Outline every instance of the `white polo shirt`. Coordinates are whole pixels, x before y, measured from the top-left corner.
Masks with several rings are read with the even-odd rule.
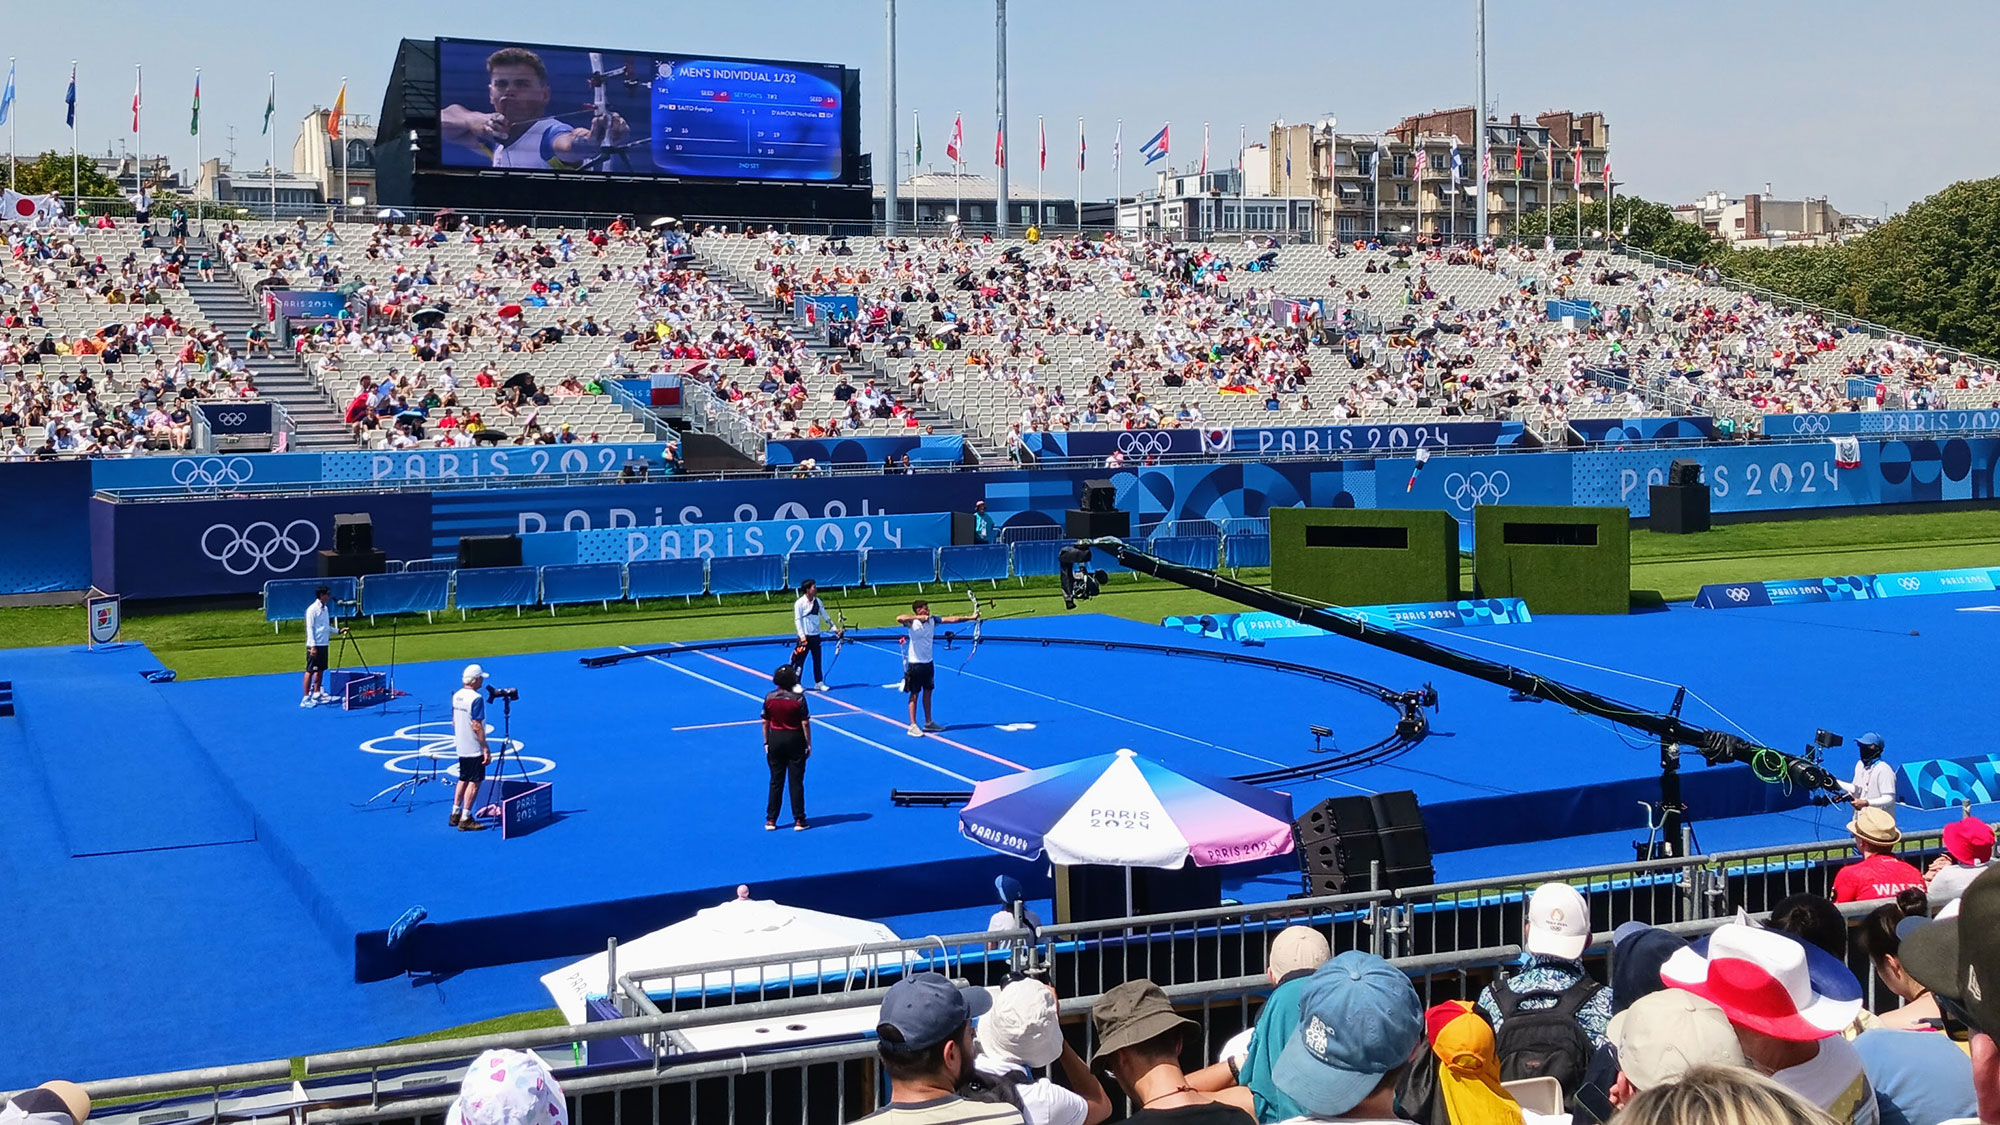
[[[1857,762],[1853,781],[1842,786],[1851,798],[1859,799],[1874,807],[1892,810],[1896,797],[1896,785],[1894,768],[1880,758],[1871,763]]]
[[[468,686],[455,693],[452,699],[453,733],[456,755],[462,758],[481,758],[486,750],[484,738],[485,724],[485,701],[481,691]]]
[[[330,643],[333,629],[331,603],[323,603],[315,597],[306,610],[304,620],[308,647],[327,647]]]

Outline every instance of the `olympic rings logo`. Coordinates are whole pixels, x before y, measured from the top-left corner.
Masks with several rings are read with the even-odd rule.
[[[444,772],[454,780],[458,779],[456,746],[451,720],[406,725],[392,733],[361,742],[358,747],[362,752],[385,757],[383,768],[393,773],[415,775],[430,767],[418,764],[450,761]],[[526,744],[522,740],[494,737],[491,723],[486,725],[489,746],[496,757],[511,751],[529,778],[553,771],[555,764],[551,759],[520,755]]]
[[[192,458],[177,460],[170,469],[173,480],[191,492],[216,491],[226,487],[247,484],[255,473],[250,458],[239,456],[229,458],[212,457],[196,459]]]
[[[1794,416],[1793,429],[1797,435],[1825,435],[1830,431],[1831,425],[1830,420],[1826,415],[1803,414]]]
[[[1162,455],[1169,452],[1173,444],[1171,439],[1165,432],[1148,430],[1121,431],[1116,437],[1115,446],[1118,452],[1130,455],[1146,456],[1151,455]]]
[[[226,426],[239,426],[248,422],[248,412],[236,411],[234,412],[219,412],[215,417],[218,424]]]
[[[1911,577],[1905,577],[1898,580],[1898,584],[1904,591],[1915,592],[1921,588],[1922,583],[1919,578]]]
[[[1746,602],[1750,599],[1751,593],[1747,587],[1730,587],[1727,591],[1728,598],[1739,603]]]
[[[295,519],[281,529],[271,521],[254,521],[240,530],[226,523],[212,524],[200,537],[202,552],[233,575],[246,576],[263,567],[275,574],[289,573],[320,547],[321,537],[316,525],[306,519]]]
[[[1444,495],[1463,511],[1470,511],[1475,505],[1496,503],[1507,495],[1511,488],[1511,480],[1504,471],[1485,472],[1476,471],[1468,473],[1453,473],[1446,477],[1443,485]]]

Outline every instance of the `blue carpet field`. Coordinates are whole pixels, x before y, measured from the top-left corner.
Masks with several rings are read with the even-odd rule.
[[[1441,698],[1430,737],[1395,759],[1290,788],[1296,813],[1332,794],[1415,789],[1444,880],[1625,860],[1644,829],[1637,801],[1658,799],[1658,748],[1643,737],[1355,642],[1325,636],[1243,648],[1118,619],[1083,615],[989,623],[976,654],[963,638],[938,653],[937,736],[908,737],[894,636],[849,641],[812,706],[818,732],[808,774],[809,832],[764,832],[758,705],[789,643],[751,640],[586,668],[582,652],[482,659],[493,683],[521,690],[509,726],[524,772],[553,785],[555,821],[518,839],[448,829],[448,779],[370,801],[449,750],[449,702],[461,665],[405,665],[395,675],[406,696],[368,711],[298,708],[298,672],[152,685],[139,674],[160,664],[145,648],[0,650],[0,680],[14,681],[19,715],[0,719],[0,769],[12,782],[0,824],[0,893],[13,917],[9,956],[0,960],[0,1087],[61,1075],[86,1079],[355,1047],[550,1004],[536,978],[551,967],[688,916],[748,883],[758,898],[885,919],[907,936],[982,925],[998,872],[1047,888],[1045,868],[998,856],[958,836],[955,809],[894,807],[890,789],[963,790],[980,780],[1127,747],[1175,766],[1221,776],[1259,772],[1312,759],[1311,723],[1331,727],[1342,751],[1389,738],[1397,712],[1375,696],[1269,665],[1275,661],[1335,670],[1399,692],[1435,683]],[[1986,752],[1992,690],[1981,685],[2000,625],[2000,598],[1984,594],[1722,611],[1679,608],[1618,618],[1546,617],[1530,624],[1430,633],[1430,639],[1663,711],[1686,684],[1686,718],[1800,752],[1821,726],[1850,736],[1827,764],[1849,777],[1854,734],[1881,731],[1892,763]],[[1705,850],[1844,838],[1842,809],[1815,809],[1739,767],[1710,768],[1688,755],[1687,798]],[[1235,872],[1224,890],[1247,901],[1281,898],[1299,887],[1295,871]],[[383,933],[404,910],[420,904],[430,917],[411,945],[391,953]],[[1935,826],[1949,814],[1905,809],[1905,827]]]

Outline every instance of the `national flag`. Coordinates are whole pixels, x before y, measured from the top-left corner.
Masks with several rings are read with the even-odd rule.
[[[1514,157],[1514,167],[1515,177],[1518,181],[1523,173],[1523,150],[1520,137],[1517,135]]]
[[[1613,179],[1612,167],[1607,157],[1603,165],[1602,172],[1602,178],[1605,189],[1609,191],[1612,185]]]
[[[1043,118],[1038,116],[1039,166],[1039,170],[1045,171],[1047,163],[1047,147],[1045,123]]]
[[[1489,182],[1492,177],[1492,157],[1490,151],[1482,158],[1481,171],[1481,183]]]
[[[1202,454],[1227,454],[1233,452],[1234,442],[1234,432],[1232,428],[1222,427],[1211,427],[1200,430],[1201,450]]]
[[[199,118],[201,103],[199,69],[195,75],[193,96],[191,108],[190,135],[199,135]]]
[[[946,155],[955,164],[959,163],[962,140],[962,114],[955,115],[954,131],[947,145]]]
[[[996,141],[994,155],[996,167],[1001,168],[1006,168],[1006,154],[1004,126],[996,130]]]
[[[1462,176],[1462,154],[1454,142],[1451,152],[1451,177],[1454,187],[1458,185]]]
[[[75,124],[76,84],[76,69],[74,63],[65,100],[67,109],[66,116],[66,126],[73,129]]]
[[[1285,135],[1285,175],[1288,182],[1292,175],[1292,131],[1288,128]]]
[[[1205,176],[1208,167],[1210,143],[1209,132],[1209,124],[1204,122],[1202,151],[1198,175]]]
[[[142,105],[142,74],[135,74],[135,89],[131,104],[132,110],[132,132],[137,135],[140,131],[140,116]]]
[[[1079,144],[1078,167],[1079,172],[1086,170],[1086,161],[1087,145],[1083,119],[1079,117]]]
[[[18,193],[10,189],[0,189],[0,217],[10,222],[25,222],[35,226],[55,220],[57,201],[55,195],[29,195]]]
[[[1580,189],[1583,182],[1584,156],[1580,145],[1573,148],[1573,185]]]
[[[1169,133],[1170,125],[1165,125],[1157,134],[1142,145],[1141,151],[1147,166],[1169,156]]]
[[[1112,168],[1115,173],[1122,168],[1122,118],[1115,125],[1114,138],[1112,149]]]
[[[1831,438],[1834,449],[1834,462],[1837,468],[1851,470],[1861,468],[1861,452],[1858,437],[1852,435]]]
[[[0,90],[0,124],[5,124],[10,115],[15,96],[15,65],[11,60],[6,83],[4,90]]]
[[[341,120],[344,115],[345,105],[346,82],[344,78],[328,118],[327,131],[330,139],[337,140],[341,137]]]
[[[262,129],[262,134],[268,134],[272,117],[275,111],[275,78],[273,73],[270,80],[269,91],[267,98],[267,104],[264,111]]]

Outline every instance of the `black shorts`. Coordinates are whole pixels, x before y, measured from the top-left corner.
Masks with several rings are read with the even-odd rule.
[[[934,663],[906,663],[902,690],[913,695],[934,688],[935,678],[935,667]]]
[[[482,757],[468,757],[462,756],[457,759],[458,781],[466,783],[480,784],[485,778],[486,765]]]
[[[310,673],[324,672],[328,665],[328,646],[307,646],[306,671]]]

